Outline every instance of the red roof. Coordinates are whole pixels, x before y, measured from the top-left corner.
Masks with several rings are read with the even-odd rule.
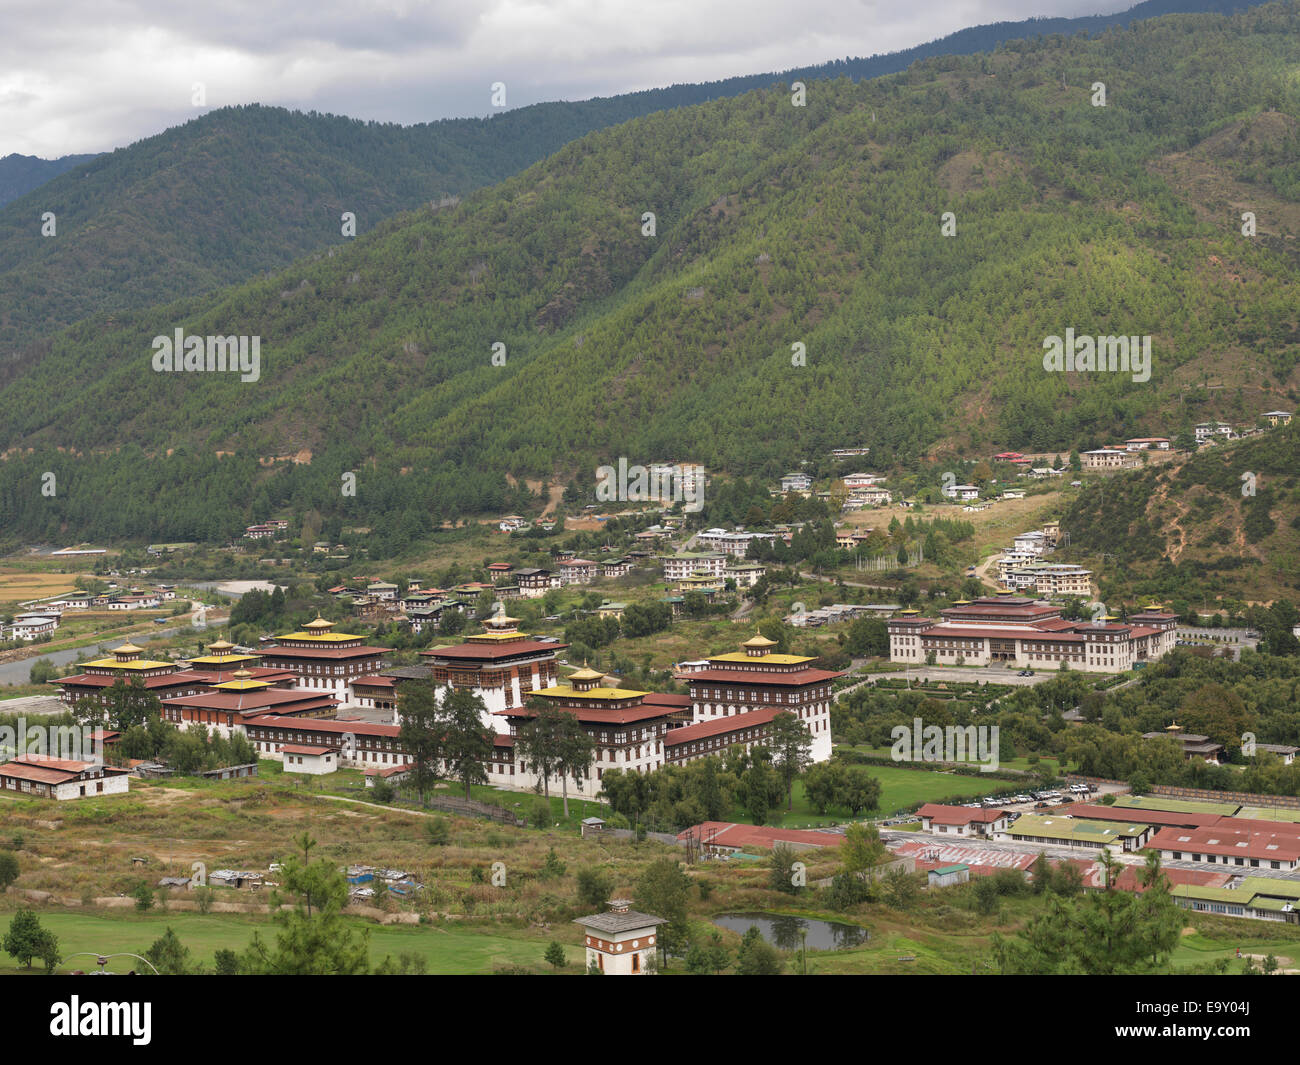
[[[261,653],[266,658],[282,657],[287,658],[325,659],[334,660],[381,655],[387,653],[388,649],[379,647],[359,646],[344,648],[312,647],[292,647],[275,644],[265,648]]]
[[[678,728],[670,729],[663,739],[664,747],[671,747],[748,728],[761,727],[770,723],[777,714],[784,711],[780,706],[755,710],[741,714],[721,717]]]
[[[835,679],[845,674],[839,671],[829,671],[808,667],[788,672],[710,669],[684,674],[683,677],[691,682],[723,683],[740,686],[764,685],[803,686]]]
[[[930,636],[979,639],[1035,639],[1041,642],[1086,642],[1086,637],[1075,633],[1058,632],[1027,626],[984,627],[972,626],[938,625],[921,631],[920,636]]]
[[[667,693],[652,692],[647,694],[643,701],[645,704],[667,706],[679,709],[688,709],[691,705],[691,699],[689,695],[682,695]]]
[[[1191,829],[1175,828],[1163,828],[1153,837],[1147,846],[1154,849],[1184,851],[1236,857],[1293,862],[1300,860],[1300,839],[1293,835],[1282,835],[1265,831],[1238,831],[1217,825],[1209,827]]]
[[[517,641],[494,643],[467,643],[421,651],[421,656],[471,660],[496,660],[526,654],[536,654],[541,652],[554,653],[568,646],[564,643],[546,643],[524,638]]]
[[[1131,823],[1144,823],[1156,826],[1192,827],[1207,827],[1222,821],[1222,815],[1198,813],[1178,813],[1158,810],[1115,807],[1084,802],[1072,804],[1058,809],[1055,813],[1068,816],[1096,820]]]
[[[281,746],[281,752],[285,754],[306,755],[319,756],[333,752],[337,752],[341,748],[330,746],[319,746],[297,745],[286,744]]]
[[[973,823],[989,824],[1007,815],[1006,811],[998,809],[977,809],[941,804],[927,803],[918,810],[918,816],[940,825],[967,825]]]
[[[835,847],[840,845],[844,837],[837,833],[822,831],[799,830],[708,821],[677,834],[680,841],[692,836],[710,845],[718,845],[730,847],[758,846],[770,849],[778,842],[795,843],[820,847]]]

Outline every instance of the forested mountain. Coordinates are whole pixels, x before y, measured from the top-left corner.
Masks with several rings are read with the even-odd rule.
[[[1242,601],[1269,601],[1280,596],[1293,601],[1300,586],[1300,426],[1295,425],[1233,444],[1207,449],[1177,464],[1150,468],[1116,477],[1084,491],[1062,521],[1071,531],[1073,551],[1093,557],[1108,553],[1105,568],[1111,587],[1102,591],[1130,601],[1147,594],[1168,602],[1181,599],[1195,607],[1213,606],[1216,596]]]
[[[371,525],[382,542],[397,544],[439,520],[506,500],[505,476],[569,479],[613,458],[693,460],[732,474],[775,476],[802,456],[847,443],[870,442],[873,465],[946,448],[1052,448],[1161,429],[1190,409],[1214,415],[1224,383],[1252,392],[1263,410],[1290,400],[1300,342],[1296,294],[1300,193],[1300,6],[1293,0],[1232,17],[1174,15],[1089,39],[1053,36],[973,57],[939,57],[878,81],[811,84],[803,108],[779,87],[642,118],[587,136],[520,174],[444,210],[421,209],[271,276],[167,306],[96,316],[59,335],[0,395],[7,461],[0,470],[7,527],[28,535],[191,537],[230,531],[280,505]],[[260,335],[260,377],[153,372],[151,341],[180,327],[187,335]],[[1151,335],[1151,375],[1045,373],[1043,339],[1072,329],[1079,335]],[[305,453],[312,462],[262,470],[258,458]],[[1258,236],[1242,236],[1240,213],[1258,212]],[[39,494],[41,472],[58,473],[57,496]],[[340,493],[341,474],[357,470],[356,496]],[[642,236],[643,212],[656,212],[656,236]],[[956,236],[942,236],[942,214],[954,212]],[[1096,82],[1106,83],[1106,106],[1093,106]]]
[[[95,158],[95,154],[70,155],[51,160],[17,154],[0,157],[0,206],[25,194],[76,166]]]
[[[112,153],[94,158],[90,164],[44,184],[31,178],[32,163],[60,174],[64,161],[0,159],[0,204],[37,189],[0,212],[0,366],[21,356],[40,358],[40,341],[52,331],[97,313],[143,307],[246,280],[340,241],[342,211],[354,211],[359,234],[396,213],[489,185],[524,169],[580,136],[649,113],[739,94],[796,78],[869,78],[902,70],[918,59],[941,54],[966,54],[1034,34],[1093,32],[1165,11],[1224,10],[1247,6],[1240,0],[1151,0],[1127,12],[1076,19],[1037,19],[974,27],[918,47],[886,55],[842,60],[778,74],[761,74],[575,102],[546,103],[509,111],[488,119],[458,119],[406,127],[256,106],[221,109]],[[57,216],[55,237],[43,236],[40,217],[47,211]],[[24,171],[7,193],[6,168]]]

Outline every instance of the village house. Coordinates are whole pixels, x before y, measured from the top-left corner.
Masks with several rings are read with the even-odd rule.
[[[1083,470],[1101,470],[1131,468],[1137,465],[1138,461],[1134,454],[1126,449],[1104,448],[1085,452],[1081,456]]]
[[[31,641],[41,636],[52,634],[58,627],[60,620],[60,616],[55,614],[35,613],[24,613],[15,616],[9,630],[9,638],[13,640]]]
[[[620,557],[600,561],[601,576],[607,578],[618,578],[631,572],[634,567],[634,563],[630,558]]]
[[[1164,731],[1143,733],[1143,739],[1159,739],[1167,737],[1175,739],[1180,743],[1185,758],[1190,761],[1192,758],[1199,757],[1212,764],[1218,764],[1225,753],[1224,745],[1211,740],[1208,736],[1188,733],[1175,723],[1171,723]]]
[[[945,484],[940,491],[947,498],[960,501],[969,501],[978,499],[980,494],[978,486],[967,484]]]
[[[1226,439],[1232,439],[1235,435],[1230,425],[1219,422],[1205,422],[1197,424],[1194,428],[1195,443],[1199,446],[1215,438]]]
[[[724,577],[733,580],[737,588],[751,588],[766,574],[766,567],[763,563],[746,561],[732,564],[728,564],[724,572]]]
[[[589,584],[595,579],[597,571],[597,563],[586,559],[572,558],[559,563],[558,567],[562,585]]]
[[[704,553],[691,552],[660,557],[663,568],[663,575],[666,582],[675,582],[695,575],[699,573],[724,579],[728,557],[720,553]]]
[[[801,473],[792,473],[782,477],[780,483],[780,493],[789,493],[794,492],[805,493],[810,491],[812,487],[812,479],[809,475]]]
[[[547,569],[541,568],[522,568],[514,572],[522,598],[539,598],[552,588],[558,588],[562,585],[560,576]]]
[[[861,473],[854,473],[841,478],[845,489],[859,489],[872,487],[883,482],[885,479],[882,475]]]
[[[1267,412],[1261,415],[1261,418],[1269,423],[1270,427],[1276,428],[1276,427],[1288,425],[1292,418],[1292,413],[1286,411],[1276,410]]]
[[[1125,449],[1132,452],[1150,450],[1168,451],[1171,447],[1171,441],[1167,438],[1133,438],[1125,441]]]

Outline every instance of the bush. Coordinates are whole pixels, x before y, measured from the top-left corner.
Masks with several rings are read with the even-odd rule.
[[[614,889],[613,877],[598,869],[584,868],[577,872],[578,899],[585,907],[599,912],[611,897]]]
[[[442,817],[429,817],[426,822],[425,828],[427,840],[430,844],[437,846],[446,845],[450,840],[450,828],[448,820]]]
[[[563,946],[556,941],[551,941],[544,955],[544,960],[558,970],[564,967],[567,961]]]
[[[132,891],[131,895],[135,900],[137,912],[146,912],[154,906],[155,899],[153,891],[147,883],[142,882]]]
[[[531,810],[531,820],[540,829],[546,829],[552,825],[551,805],[548,799],[541,797],[534,799]]]
[[[566,871],[566,865],[561,860],[552,846],[548,851],[539,875],[543,879],[557,879],[564,876]]]

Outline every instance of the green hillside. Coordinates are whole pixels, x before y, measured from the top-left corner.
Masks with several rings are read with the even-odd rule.
[[[1294,600],[1300,585],[1300,428],[1294,425],[1235,443],[1211,448],[1175,465],[1151,468],[1117,477],[1087,489],[1072,505],[1062,522],[1072,530],[1072,553],[1086,557],[1109,553],[1102,593],[1129,601],[1148,595],[1169,602],[1180,600],[1194,608],[1215,607],[1219,597],[1236,602],[1269,602],[1278,597]]]
[[[0,206],[22,197],[0,212],[0,382],[19,369],[5,364],[42,357],[47,334],[91,315],[137,308],[217,289],[285,266],[306,254],[342,243],[340,213],[355,212],[358,234],[372,230],[384,218],[497,182],[542,159],[577,137],[642,115],[736,95],[789,79],[870,78],[899,71],[925,56],[972,53],[1024,35],[1091,32],[1171,10],[1227,10],[1239,0],[1148,0],[1129,11],[1071,19],[1036,19],[972,27],[919,46],[886,55],[840,60],[778,74],[758,74],[572,102],[550,102],[506,111],[486,119],[455,119],[406,127],[260,106],[224,108],[111,153],[56,178],[86,156],[49,161],[13,156],[0,160]],[[56,233],[45,236],[40,222],[47,211],[56,215]]]
[[[69,155],[50,160],[18,154],[11,154],[0,158],[0,207],[73,168],[94,158],[94,154]]]
[[[1271,408],[1290,398],[1300,341],[1296,294],[1300,193],[1300,7],[1292,0],[1236,16],[1171,16],[1100,36],[1018,42],[991,55],[932,59],[888,79],[815,83],[801,108],[780,88],[645,117],[585,137],[531,168],[446,210],[424,209],[381,224],[351,243],[259,280],[169,306],[95,316],[61,334],[3,390],[0,413],[9,450],[0,497],[17,533],[191,537],[220,528],[228,533],[272,504],[427,529],[429,521],[506,501],[504,476],[568,479],[614,457],[690,459],[729,473],[768,476],[841,443],[869,441],[876,466],[944,449],[1053,448],[1165,428],[1206,385],[1229,381]],[[1045,373],[1043,338],[1065,332],[1152,336],[1151,380]],[[152,371],[151,339],[181,328],[188,333],[261,336],[260,380]],[[263,473],[256,459],[306,453],[312,462]],[[35,491],[42,470],[61,474],[55,499]],[[360,469],[356,498],[339,494],[340,473]],[[1260,235],[1243,238],[1238,215],[1256,210]],[[940,236],[942,212],[955,212],[957,236]],[[645,210],[657,213],[657,236],[640,234]],[[1107,84],[1106,107],[1090,103],[1095,81]],[[505,366],[491,365],[492,344],[506,345]],[[791,365],[794,343],[806,346],[806,366]]]

